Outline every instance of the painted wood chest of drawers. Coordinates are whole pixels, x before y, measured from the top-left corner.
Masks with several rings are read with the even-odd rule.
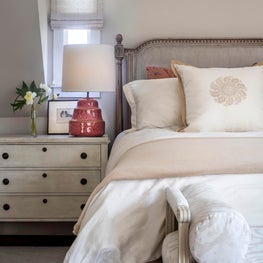
[[[11,221],[15,222],[22,221],[75,221],[78,217],[91,192],[99,183],[103,179],[108,156],[108,146],[109,140],[107,136],[99,137],[85,137],[53,136],[40,136],[36,138],[27,136],[5,137],[0,137],[0,221]]]

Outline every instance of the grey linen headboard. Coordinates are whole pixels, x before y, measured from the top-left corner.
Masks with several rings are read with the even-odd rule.
[[[155,39],[144,42],[134,48],[125,48],[122,44],[123,39],[121,34],[116,36],[117,43],[115,46],[115,56],[117,63],[117,75],[116,120],[116,135],[123,130],[130,127],[130,117],[129,108],[126,101],[123,97],[122,88],[124,84],[136,79],[146,79],[146,66],[161,66],[170,68],[171,60],[176,59],[188,64],[199,67],[239,67],[250,66],[255,63],[263,61],[263,39],[176,39]]]

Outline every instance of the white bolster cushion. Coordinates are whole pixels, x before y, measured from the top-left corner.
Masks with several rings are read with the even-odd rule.
[[[174,231],[174,232],[169,233],[165,238],[162,245],[162,262],[165,263],[174,263],[178,262],[178,250],[179,244],[178,235],[178,231]]]
[[[218,193],[208,185],[200,184],[188,186],[182,191],[189,204],[192,219],[189,232],[189,244],[191,253],[197,262],[202,263],[240,263],[244,261],[248,248],[251,234],[249,225],[245,219],[239,212],[232,208],[225,202],[221,198],[220,193]]]

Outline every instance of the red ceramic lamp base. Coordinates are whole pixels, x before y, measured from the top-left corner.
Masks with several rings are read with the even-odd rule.
[[[102,110],[98,108],[98,102],[95,100],[91,98],[83,98],[78,101],[77,106],[74,110],[72,119],[69,122],[69,134],[74,136],[91,137],[100,137],[104,135],[105,131],[105,123],[102,118],[101,111]]]

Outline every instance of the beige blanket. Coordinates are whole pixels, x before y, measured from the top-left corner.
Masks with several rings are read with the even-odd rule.
[[[135,180],[156,179],[176,177],[201,175],[253,173],[263,173],[263,137],[245,137],[199,138],[173,138],[158,140],[141,144],[132,148],[122,155],[117,164],[97,187],[91,195],[74,228],[74,233],[77,234],[88,207],[96,194],[112,181],[121,180]]]

